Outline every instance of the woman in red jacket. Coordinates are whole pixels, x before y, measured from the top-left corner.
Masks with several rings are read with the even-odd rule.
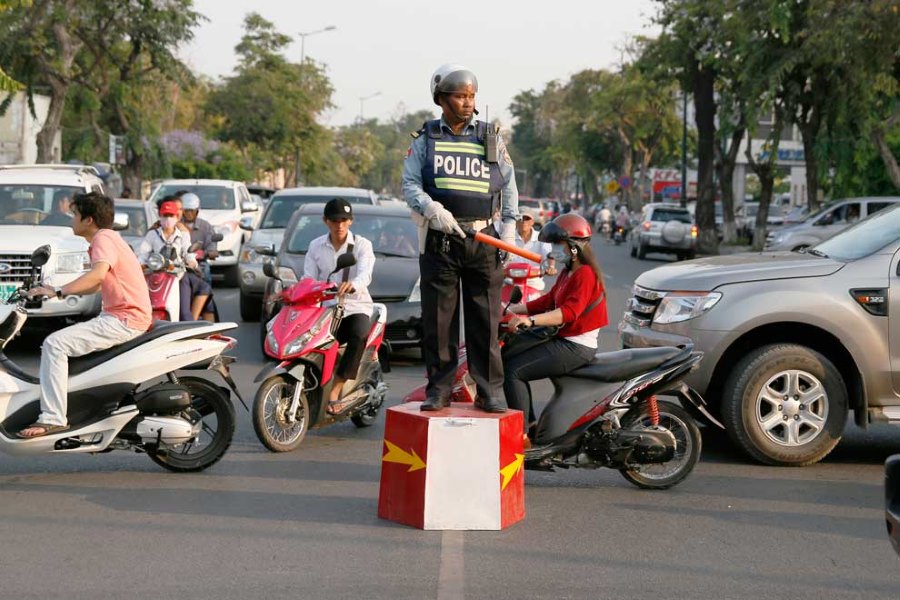
[[[599,330],[608,323],[607,310],[600,268],[590,246],[592,228],[584,218],[574,213],[568,213],[555,219],[541,230],[538,240],[552,243],[557,264],[565,267],[549,292],[530,302],[511,306],[509,310],[515,314],[509,322],[509,328],[513,330],[538,326],[560,326],[557,334],[547,342],[509,357],[504,361],[504,390],[508,406],[522,411],[525,415],[526,447],[531,446],[526,434],[534,418],[529,381],[564,375],[590,362],[597,350]]]

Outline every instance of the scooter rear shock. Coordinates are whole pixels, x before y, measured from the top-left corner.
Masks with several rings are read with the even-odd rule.
[[[650,395],[647,399],[649,413],[649,417],[651,426],[656,427],[659,425],[659,411],[657,399],[656,395]]]

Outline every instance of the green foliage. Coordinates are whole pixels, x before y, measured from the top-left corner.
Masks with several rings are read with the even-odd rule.
[[[239,63],[236,74],[212,90],[206,102],[206,111],[210,114],[216,137],[262,157],[264,162],[255,166],[272,169],[282,167],[292,171],[297,152],[300,151],[304,178],[307,182],[327,180],[331,171],[328,162],[337,156],[331,147],[334,137],[317,122],[317,117],[330,106],[333,89],[323,69],[310,60],[302,65],[288,62],[282,53],[291,38],[276,31],[275,25],[252,12],[244,21],[245,33],[236,47]]]

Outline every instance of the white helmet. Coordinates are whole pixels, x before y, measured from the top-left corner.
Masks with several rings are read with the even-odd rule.
[[[431,77],[430,88],[434,103],[439,104],[437,97],[437,93],[448,93],[456,91],[470,83],[477,94],[478,89],[478,84],[476,76],[471,70],[464,66],[457,64],[446,64],[437,68]]]
[[[200,199],[196,194],[188,192],[182,195],[181,198],[182,206],[183,210],[199,210],[200,206]]]

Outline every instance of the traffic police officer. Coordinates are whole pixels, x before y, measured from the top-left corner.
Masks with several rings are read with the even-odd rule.
[[[403,177],[404,196],[420,229],[420,283],[423,330],[423,353],[428,379],[422,410],[433,411],[448,406],[458,360],[460,302],[459,291],[461,282],[468,367],[477,389],[476,406],[489,412],[505,412],[506,405],[502,395],[503,373],[498,339],[503,273],[500,254],[493,247],[466,237],[461,225],[496,237],[497,233],[490,220],[499,207],[502,221],[499,237],[511,244],[515,243],[518,197],[512,162],[495,126],[474,119],[478,84],[474,73],[463,66],[450,64],[439,67],[432,76],[430,84],[433,101],[442,108],[442,118],[427,122],[416,132],[404,164]]]

